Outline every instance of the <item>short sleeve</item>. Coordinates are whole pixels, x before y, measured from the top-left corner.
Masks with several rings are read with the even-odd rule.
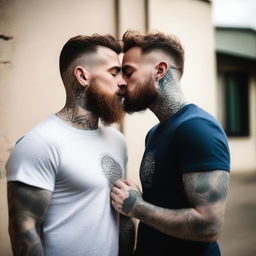
[[[178,127],[175,136],[175,144],[177,151],[178,155],[178,159],[180,167],[183,173],[199,171],[220,170],[224,170],[229,171],[230,167],[230,157],[228,145],[227,138],[223,130],[219,124],[211,120],[200,118],[194,118],[184,122]]]
[[[6,165],[7,177],[8,181],[17,181],[22,182],[29,185],[53,191],[55,186],[55,178],[57,173],[58,161],[58,156],[57,152],[54,147],[49,145],[38,135],[34,133],[26,135],[17,142],[8,160]]]

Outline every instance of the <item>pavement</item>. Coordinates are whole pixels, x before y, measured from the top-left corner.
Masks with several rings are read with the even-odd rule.
[[[230,189],[227,204],[225,219],[223,230],[221,236],[219,240],[219,244],[222,252],[222,256],[256,256],[256,171],[248,173],[235,173],[231,174]]]

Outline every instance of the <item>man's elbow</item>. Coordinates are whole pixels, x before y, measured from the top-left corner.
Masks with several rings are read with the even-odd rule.
[[[215,242],[219,239],[220,235],[220,233],[216,234],[209,234],[209,235],[204,238],[206,239],[203,239],[203,242],[209,242],[207,243]]]
[[[219,239],[221,232],[222,225],[222,221],[218,221],[220,220],[216,221],[210,222],[208,224],[208,227],[204,230],[203,235],[203,241],[206,242],[215,242]]]

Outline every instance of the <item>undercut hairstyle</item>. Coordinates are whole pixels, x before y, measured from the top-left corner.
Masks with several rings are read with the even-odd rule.
[[[161,50],[175,60],[181,73],[182,76],[184,69],[184,50],[182,46],[178,37],[174,35],[168,35],[161,33],[151,33],[143,34],[139,32],[135,31],[129,31],[129,30],[124,33],[122,40],[123,44],[123,52],[125,53],[130,49],[134,47],[140,47],[143,54],[149,53],[154,50]]]
[[[122,50],[120,43],[112,36],[108,34],[109,35],[104,35],[94,34],[91,36],[83,36],[81,35],[73,37],[66,42],[61,51],[59,61],[59,67],[61,75],[64,73],[71,63],[74,60],[79,57],[83,54],[88,53],[93,53],[97,51],[98,46],[101,46],[106,47],[112,50],[118,54],[120,54]]]

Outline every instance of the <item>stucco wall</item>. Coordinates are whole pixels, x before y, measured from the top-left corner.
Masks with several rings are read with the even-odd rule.
[[[9,0],[0,2],[0,34],[8,35],[12,39],[6,40],[0,39],[0,92],[1,96],[0,103],[0,165],[2,169],[11,149],[18,138],[42,119],[56,111],[63,106],[65,99],[64,91],[58,70],[58,56],[61,48],[68,38],[77,34],[108,33],[121,35],[127,29],[145,30],[146,25],[145,0],[119,0],[119,19],[115,17],[115,10],[114,0],[57,0],[53,1],[29,0]],[[204,1],[188,0],[148,0],[149,9],[148,20],[149,29],[156,29],[168,33],[175,34],[179,36],[185,48],[186,54],[185,72],[182,81],[182,86],[188,99],[216,115],[216,94],[215,79],[216,75],[213,39],[213,28],[211,20],[211,4]],[[147,130],[158,121],[151,112],[147,111],[143,114],[135,114],[131,116],[127,116],[123,125],[123,130],[127,138],[129,159],[128,168],[128,175],[139,184],[138,171],[144,147],[144,140]],[[10,246],[7,231],[6,181],[3,177],[0,181],[0,255],[10,255]],[[114,22],[119,20],[118,24]]]
[[[115,35],[115,29],[114,0],[75,0],[71,1],[67,0],[44,1],[38,0],[4,0],[0,2],[0,34],[6,35],[13,38],[9,40],[0,39],[0,89],[0,161],[1,175],[3,176],[3,168],[5,161],[9,154],[10,149],[14,144],[16,140],[37,123],[48,115],[57,111],[62,107],[65,101],[65,95],[63,86],[59,75],[58,66],[58,58],[60,50],[66,41],[71,37],[79,34],[108,33]],[[10,246],[7,231],[6,183],[3,177],[0,182],[0,254],[5,256],[10,255]]]

